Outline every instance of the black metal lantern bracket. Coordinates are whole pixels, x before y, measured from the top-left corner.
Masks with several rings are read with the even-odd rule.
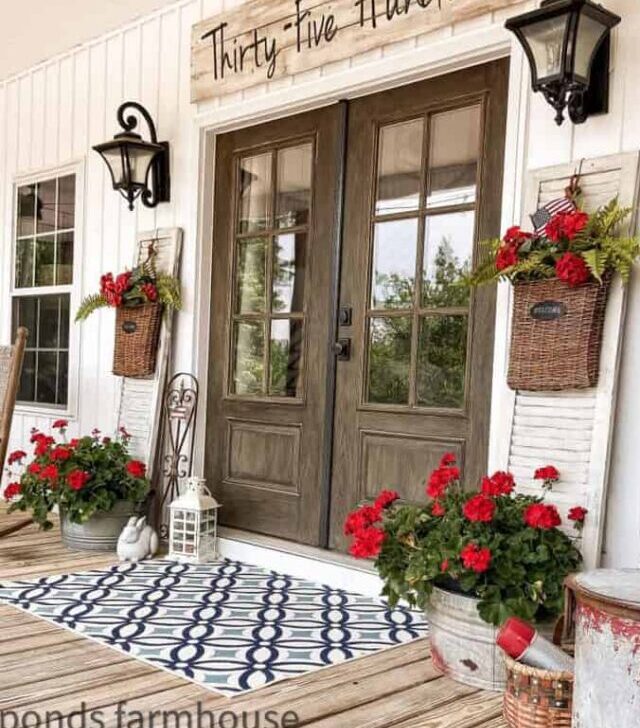
[[[565,109],[574,125],[584,123],[590,116],[608,113],[609,107],[611,29],[621,22],[621,18],[603,7],[588,0],[542,0],[540,8],[507,20],[505,27],[516,35],[527,57],[530,67],[533,92],[542,92],[547,102],[557,111],[555,119],[558,126],[563,123]],[[527,32],[537,24],[563,20],[565,22],[561,44],[561,56],[557,72],[545,77],[537,66],[537,60],[527,38]],[[584,17],[602,25],[602,34],[590,52],[586,76],[576,72],[576,58],[578,45],[580,41],[581,24]]]
[[[149,113],[140,103],[133,101],[126,101],[117,109],[117,120],[123,131],[115,135],[113,140],[93,147],[103,157],[109,169],[114,187],[127,200],[130,211],[134,209],[134,200],[139,197],[143,205],[149,208],[154,208],[160,203],[170,201],[170,146],[168,141],[159,142],[155,125]],[[141,179],[134,179],[135,160],[131,158],[138,154],[153,155]],[[134,110],[145,122],[148,128],[149,141],[144,141],[141,135],[134,131],[138,125],[138,118],[135,114],[124,115],[129,110]],[[108,157],[109,153],[120,162],[120,167],[116,173]]]

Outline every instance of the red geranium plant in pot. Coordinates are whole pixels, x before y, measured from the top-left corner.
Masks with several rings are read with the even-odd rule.
[[[494,631],[508,616],[517,616],[529,621],[547,623],[563,612],[563,579],[580,566],[581,556],[573,541],[559,528],[562,520],[557,509],[540,497],[516,493],[514,478],[510,473],[498,472],[483,479],[476,492],[465,492],[461,486],[459,469],[452,454],[447,454],[427,480],[426,489],[429,500],[425,505],[400,504],[395,491],[383,491],[374,503],[365,505],[348,516],[344,532],[352,538],[350,554],[363,558],[375,558],[375,565],[384,583],[383,593],[393,606],[401,599],[426,610],[430,623],[434,660],[454,676],[481,687],[500,688],[506,676],[494,646]],[[553,465],[537,470],[535,476],[548,489],[560,477]],[[576,507],[571,514],[580,528],[587,512]]]
[[[35,522],[48,531],[53,525],[50,515],[55,506],[59,508],[63,541],[72,548],[114,549],[118,535],[129,517],[142,511],[149,495],[149,486],[145,464],[129,455],[129,435],[124,428],[113,438],[103,437],[97,429],[89,436],[66,440],[67,421],[59,420],[52,425],[57,435],[50,435],[34,430],[31,437],[32,456],[21,450],[10,453],[8,460],[9,485],[5,488],[4,497],[10,503],[9,511],[30,511]]]
[[[640,240],[624,235],[624,226],[632,210],[620,206],[615,199],[592,214],[577,208],[571,200],[553,201],[548,207],[561,207],[562,211],[549,216],[549,221],[532,234],[517,227],[509,228],[502,239],[487,242],[488,253],[469,281],[475,285],[506,279],[514,284],[514,306],[508,383],[514,389],[541,391],[591,387],[597,385],[604,319],[609,286],[614,275],[619,273],[624,283],[628,280],[634,261],[640,252]]]

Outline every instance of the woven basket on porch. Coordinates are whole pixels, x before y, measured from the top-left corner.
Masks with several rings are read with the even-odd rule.
[[[540,669],[519,663],[504,655],[507,672],[507,685],[503,705],[504,717],[510,728],[571,728],[572,716],[573,674],[565,672],[557,672]]]
[[[513,390],[538,391],[550,391],[592,387],[597,384],[606,305],[610,281],[608,276],[602,283],[591,282],[573,288],[558,279],[516,283],[514,287],[514,306],[508,384]]]
[[[114,375],[136,378],[147,377],[154,374],[156,365],[156,357],[162,320],[163,306],[158,303],[149,303],[133,307],[121,307],[117,308],[113,369]]]

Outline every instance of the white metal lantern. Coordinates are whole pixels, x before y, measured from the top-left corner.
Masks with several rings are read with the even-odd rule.
[[[220,505],[212,496],[205,484],[205,479],[192,477],[187,480],[185,491],[170,504],[169,558],[184,562],[203,563],[214,561],[217,557],[217,516]]]

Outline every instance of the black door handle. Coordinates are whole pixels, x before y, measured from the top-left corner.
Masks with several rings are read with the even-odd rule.
[[[346,361],[350,360],[351,356],[351,339],[347,338],[343,338],[338,340],[334,345],[333,349],[336,356],[338,360],[342,361]]]

